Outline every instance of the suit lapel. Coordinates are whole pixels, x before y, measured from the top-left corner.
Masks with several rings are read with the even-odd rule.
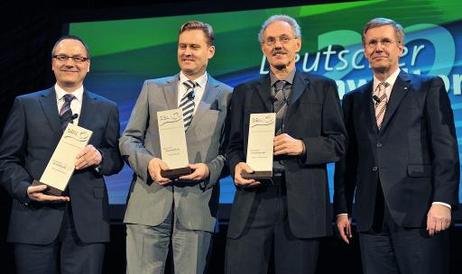
[[[43,111],[53,131],[57,132],[61,132],[61,123],[59,119],[59,117],[57,105],[56,93],[53,87],[49,89],[44,91],[43,92],[40,98],[40,103]]]
[[[269,74],[261,78],[256,87],[257,88],[257,92],[264,104],[266,109],[266,112],[272,112],[273,110],[273,104],[271,96],[271,82]]]
[[[392,90],[382,124],[381,131],[385,130],[389,122],[396,111],[402,100],[407,93],[409,85],[410,80],[408,78],[406,73],[401,72],[397,78]]]
[[[219,95],[221,92],[218,88],[219,84],[216,80],[209,75],[208,76],[208,80],[203,95],[195,113],[193,116],[190,128],[194,127],[201,119],[202,116],[205,115],[207,110],[209,110],[211,105]]]
[[[372,98],[373,88],[373,81],[369,81],[369,82],[365,84],[362,88],[363,100],[364,109],[365,113],[366,121],[369,124],[367,128],[369,128],[375,135],[378,131],[377,122],[376,123],[375,113],[375,109],[374,102]]]
[[[298,100],[305,90],[310,88],[308,79],[305,79],[301,73],[296,72],[294,77],[293,86],[290,94],[288,100],[288,107],[287,112],[285,118],[287,120],[291,114],[296,109],[291,106]],[[271,96],[271,80],[269,74],[262,78],[259,82],[257,86],[257,92],[264,103],[267,112],[273,112],[273,104]]]
[[[88,128],[88,126],[93,115],[98,112],[97,103],[96,105],[97,98],[91,93],[86,89],[85,88],[83,93],[82,100],[82,105],[81,107],[78,125],[84,128]]]
[[[295,109],[296,108],[292,107],[294,103],[298,100],[303,93],[304,91],[309,92],[310,85],[309,84],[309,80],[302,76],[304,75],[296,72],[294,78],[292,89],[289,96],[288,101],[288,106],[287,111],[285,117],[285,121],[289,120],[291,115],[294,113]]]
[[[299,97],[303,94],[304,90],[309,88],[309,80],[304,77],[301,73],[296,72],[294,77],[293,86],[290,94],[288,100],[289,102],[289,106],[293,104],[294,102],[298,100]]]
[[[171,79],[167,81],[167,85],[164,86],[164,91],[163,89],[165,101],[167,106],[167,109],[174,109],[178,108],[178,89],[179,75],[174,75]]]

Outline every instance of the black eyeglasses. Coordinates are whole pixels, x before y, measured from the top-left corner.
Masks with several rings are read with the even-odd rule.
[[[76,56],[58,55],[54,55],[53,58],[54,58],[61,62],[65,62],[69,59],[71,59],[75,62],[78,63],[82,63],[88,60],[89,60],[89,58],[81,56]]]

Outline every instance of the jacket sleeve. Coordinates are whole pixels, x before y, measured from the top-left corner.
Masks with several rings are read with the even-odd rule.
[[[434,187],[433,202],[443,202],[449,204],[454,208],[458,208],[459,202],[458,196],[459,190],[460,172],[460,168],[457,139],[456,138],[453,113],[447,92],[442,79],[438,77],[432,79],[426,102],[425,115],[432,152],[432,180]]]
[[[345,123],[348,134],[348,138],[346,144],[346,154],[342,157],[340,161],[335,164],[334,187],[334,196],[333,200],[334,206],[334,211],[335,215],[343,213],[348,213],[351,217],[354,192],[356,185],[356,177],[358,158],[356,135],[354,131],[353,116],[354,106],[353,108],[352,96],[346,95],[343,99],[343,110]]]
[[[111,105],[109,116],[105,131],[104,139],[101,147],[98,147],[98,150],[102,153],[103,159],[102,163],[100,164],[101,168],[99,173],[106,176],[114,174],[118,172],[122,169],[123,165],[122,159],[120,155],[118,143],[120,135],[120,130],[119,113],[116,105]]]
[[[144,146],[145,133],[150,119],[149,115],[148,92],[149,88],[147,82],[145,82],[132,112],[126,128],[120,140],[119,146],[122,157],[130,166],[133,170],[142,180],[147,181],[149,176],[147,168],[150,160],[156,156],[152,155]]]
[[[228,140],[228,144],[226,150],[226,157],[228,162],[229,170],[231,174],[232,178],[234,178],[234,170],[236,165],[240,162],[245,162],[245,156],[243,149],[244,144],[243,135],[244,135],[243,128],[244,109],[243,94],[246,90],[240,86],[239,86],[234,89],[231,99],[230,106],[228,113],[227,126],[229,129]]]
[[[6,123],[0,143],[0,182],[12,198],[16,199],[23,203],[27,203],[29,200],[27,194],[27,189],[34,179],[32,177],[25,168],[27,133],[24,105],[20,98],[16,98],[9,116]]]
[[[325,95],[322,103],[321,126],[321,136],[302,138],[305,145],[306,151],[305,155],[300,159],[303,164],[310,165],[323,164],[337,161],[342,157],[345,152],[346,130],[344,125],[342,112],[336,86],[334,81],[329,80],[324,82],[323,87]]]
[[[229,124],[227,123],[230,98],[231,98],[231,94],[230,90],[224,91],[224,95],[221,99],[220,107],[220,111],[224,111],[225,119],[224,125],[222,125],[221,133],[219,137],[219,141],[220,145],[218,155],[212,160],[206,164],[209,169],[210,175],[209,173],[209,178],[205,180],[207,187],[210,187],[214,185],[218,182],[220,178],[226,176],[228,172],[227,172],[229,168],[225,167],[226,162],[225,151],[227,143],[228,127]]]

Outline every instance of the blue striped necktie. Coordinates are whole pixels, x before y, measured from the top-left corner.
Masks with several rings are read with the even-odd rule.
[[[185,131],[188,129],[191,123],[194,111],[195,104],[194,101],[195,93],[194,95],[194,90],[198,85],[197,83],[191,80],[186,80],[188,81],[183,82],[187,90],[185,94],[181,100],[179,106],[182,110],[183,114],[183,118]]]

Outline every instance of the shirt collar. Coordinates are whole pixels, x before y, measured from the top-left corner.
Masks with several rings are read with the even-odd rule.
[[[394,72],[384,81],[382,82],[387,82],[389,85],[389,89],[391,90],[400,72],[400,70],[399,68]],[[373,87],[374,89],[372,90],[376,90],[377,86],[383,81],[378,80],[374,74]]]
[[[192,80],[198,84],[200,88],[205,88],[206,82],[207,84],[208,77],[206,71],[204,74],[194,80]],[[186,76],[181,70],[179,74],[179,79],[180,83],[182,83],[189,80]]]
[[[294,69],[283,79],[277,79],[275,75],[271,72],[270,71],[271,86],[275,86],[273,85],[279,80],[283,80],[290,84],[291,86],[293,83],[293,82],[295,75],[296,69]]]
[[[68,92],[63,89],[56,83],[54,87],[56,93],[56,97],[58,101],[63,99],[63,96],[70,93],[75,96],[75,100],[82,102],[82,99],[84,90],[83,85],[78,88],[72,92]]]

